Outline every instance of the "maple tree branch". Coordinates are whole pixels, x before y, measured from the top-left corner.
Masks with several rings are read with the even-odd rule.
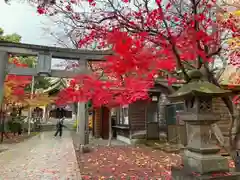
[[[194,16],[193,19],[194,17],[194,28],[196,32],[195,33],[199,31],[199,22],[195,19],[197,18],[195,18],[198,13],[197,11],[197,7],[200,1],[196,2],[195,0],[191,0],[193,7],[192,5],[193,10],[192,8]],[[200,69],[202,65],[201,57],[202,56],[198,55],[196,65],[197,69]],[[197,40],[197,47],[199,50],[203,50],[201,48],[200,41],[201,40]]]
[[[148,5],[149,1],[147,0],[143,0],[145,8],[147,12],[148,15],[150,11],[149,10]]]
[[[127,31],[134,33],[143,32],[147,32],[154,36],[158,35],[160,32],[156,30],[152,29],[145,25],[144,24],[144,20],[142,16],[141,19],[141,27],[140,27],[136,25],[132,25],[128,18],[127,18],[123,15],[122,15],[121,11],[117,9],[111,1],[112,0],[108,0],[109,4],[110,2],[111,7],[114,11],[116,14],[116,19],[119,23],[121,25],[125,28],[126,28]],[[145,5],[147,6],[149,1],[145,0],[146,1]],[[168,38],[162,34],[161,35],[166,39]],[[120,16],[121,18],[121,19],[119,18]],[[120,20],[122,19],[123,21]],[[137,5],[136,7],[138,7]]]
[[[73,30],[75,28],[82,28],[90,30],[97,28],[95,26],[91,26],[92,24],[96,25],[97,23],[97,25],[102,23],[108,20],[117,19],[117,16],[115,15],[113,15],[101,18],[100,20],[95,21],[86,17],[85,14],[87,13],[81,13],[81,15],[86,19],[82,20],[79,20],[74,18],[73,13],[70,12],[57,5],[54,6],[57,7],[60,12],[64,14],[66,18],[70,20],[74,25],[73,27],[72,25],[68,23],[68,26],[72,26]],[[63,24],[67,24],[67,22],[65,21],[63,22],[61,23]]]
[[[185,68],[181,62],[181,59],[179,53],[178,54],[177,49],[175,44],[172,40],[172,36],[168,27],[168,25],[165,19],[164,18],[163,16],[163,22],[167,30],[167,31],[169,38],[169,42],[171,45],[172,50],[176,58],[176,62],[179,70],[180,69],[182,71],[184,78],[186,82],[189,82],[190,79],[185,69]]]
[[[177,12],[178,13],[173,12],[175,13],[171,12],[176,16],[178,16],[182,18],[183,20],[184,18],[184,17],[182,13],[182,2],[183,4],[184,0],[182,0],[178,3],[180,4],[174,3],[173,4],[173,5],[175,8]]]
[[[187,65],[189,69],[195,69],[197,68],[189,63],[191,62],[186,61],[182,61],[182,63],[186,65],[186,67]]]
[[[231,125],[231,126],[229,130],[229,139],[230,137],[229,142],[232,147],[232,128],[235,120],[234,113],[234,109],[232,101],[230,97],[228,95],[227,97],[223,97],[221,98],[224,103],[228,109],[228,110],[231,115],[231,120],[232,118]],[[203,63],[204,67],[205,68],[210,82],[211,82],[215,85],[219,87],[221,87],[218,81],[214,76],[214,75],[210,70],[207,63]]]
[[[223,47],[219,47],[216,51],[211,53],[206,56],[207,58],[211,58],[213,56],[217,55],[221,52],[222,48]]]

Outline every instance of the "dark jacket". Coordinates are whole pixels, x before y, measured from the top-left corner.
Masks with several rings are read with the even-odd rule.
[[[63,122],[61,119],[57,124],[57,126],[56,124],[57,129],[62,129],[64,127]]]

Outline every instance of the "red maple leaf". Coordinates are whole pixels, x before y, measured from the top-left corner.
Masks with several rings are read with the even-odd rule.
[[[106,1],[103,7],[91,7],[87,14],[71,11],[73,24],[81,24],[80,27],[87,31],[80,32],[76,40],[78,43],[78,48],[88,48],[95,44],[97,49],[105,49],[109,47],[113,52],[113,55],[105,57],[106,62],[98,66],[98,71],[88,76],[79,76],[75,78],[75,84],[62,91],[59,102],[85,101],[92,100],[95,105],[118,104],[127,104],[142,98],[147,98],[148,94],[147,91],[154,85],[157,75],[161,73],[161,78],[169,82],[169,86],[177,80],[186,81],[190,80],[186,72],[191,69],[203,67],[204,63],[214,63],[215,59],[215,55],[219,55],[224,50],[222,36],[228,32],[234,37],[239,37],[239,27],[234,23],[234,19],[230,19],[224,22],[216,21],[212,16],[215,12],[215,1],[199,1],[199,3],[194,4],[190,2],[179,9],[176,8],[180,6],[179,1],[170,0],[167,4],[161,3],[161,0],[156,0],[154,6],[144,1],[140,1],[136,5],[127,0],[123,0],[124,3],[112,4]],[[69,6],[69,2],[60,2],[59,6],[64,8]],[[235,65],[238,59],[235,56],[231,63]],[[88,0],[90,5],[95,5],[95,0]],[[67,13],[58,9],[56,9],[62,13]]]

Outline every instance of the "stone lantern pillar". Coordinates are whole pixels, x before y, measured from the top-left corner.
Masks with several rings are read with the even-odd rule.
[[[172,100],[185,100],[185,111],[179,113],[179,118],[187,123],[188,129],[188,143],[186,149],[182,158],[183,160],[183,167],[172,167],[172,174],[173,180],[178,180],[217,179],[225,180],[230,179],[238,179],[238,173],[229,173],[228,160],[224,157],[219,154],[220,148],[214,144],[210,143],[210,127],[212,124],[217,122],[220,118],[218,114],[214,114],[212,108],[212,101],[213,97],[217,97],[228,96],[230,93],[230,91],[226,91],[205,80],[202,74],[199,70],[195,70],[189,73],[191,80],[190,82],[184,85],[177,91],[168,97]]]

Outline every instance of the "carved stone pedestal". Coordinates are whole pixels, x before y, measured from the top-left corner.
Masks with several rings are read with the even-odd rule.
[[[184,168],[192,171],[193,172],[199,173],[202,174],[212,172],[228,172],[229,170],[228,163],[226,158],[221,156],[222,155],[210,154],[202,154],[186,150],[184,154],[183,159]]]
[[[172,180],[240,180],[240,178],[239,173],[231,172],[220,172],[204,174],[200,175],[202,174],[193,173],[195,172],[190,173],[190,170],[182,168],[174,168],[176,167],[172,168]]]

